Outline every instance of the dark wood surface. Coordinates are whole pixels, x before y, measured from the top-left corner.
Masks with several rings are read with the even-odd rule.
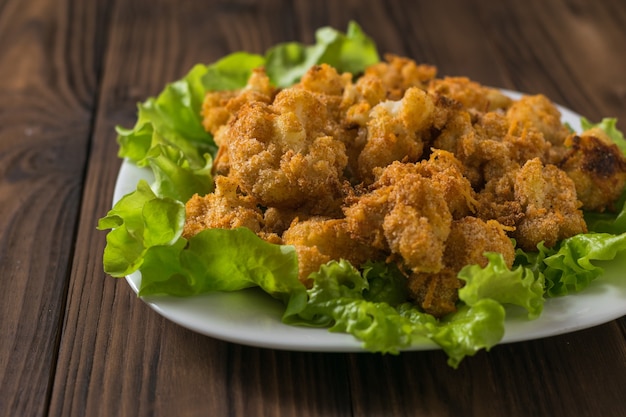
[[[262,52],[277,42],[292,40],[312,43],[315,29],[326,24],[344,30],[349,20],[356,20],[376,41],[381,52],[394,52],[437,66],[441,75],[466,75],[484,84],[532,93],[540,92],[595,121],[604,116],[619,117],[619,128],[626,130],[626,7],[624,0],[533,0],[496,2],[489,0],[388,1],[322,0],[316,2],[268,0],[199,1],[183,0],[0,0],[0,416],[626,416],[626,317],[593,328],[551,338],[498,346],[464,361],[457,370],[449,368],[441,351],[403,353],[397,357],[366,354],[285,352],[237,345],[195,334],[164,319],[139,300],[125,282],[105,276],[101,265],[106,233],[96,230],[97,219],[108,212],[119,165],[114,126],[134,124],[136,103],[158,93],[166,83],[180,78],[197,62],[209,63],[232,51]]]

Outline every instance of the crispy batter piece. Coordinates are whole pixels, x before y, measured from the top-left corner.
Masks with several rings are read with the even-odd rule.
[[[441,79],[433,79],[428,86],[428,92],[436,96],[439,95],[444,96],[461,104],[464,109],[481,112],[488,112],[508,108],[513,101],[496,89],[483,86],[476,82],[472,81],[465,77],[445,77]]]
[[[379,167],[384,167],[395,161],[417,162],[423,154],[424,146],[424,134],[428,133],[435,117],[435,106],[432,97],[419,88],[410,88],[402,99],[398,101],[385,101],[375,106],[370,113],[367,125],[367,136],[366,143],[358,159],[358,172],[361,179],[370,183],[374,176],[373,169]]]
[[[312,284],[308,278],[311,273],[319,270],[320,266],[332,260],[346,259],[354,266],[360,266],[369,260],[377,260],[385,257],[382,252],[353,238],[344,219],[332,219],[320,217],[316,217],[303,221],[296,218],[283,235],[284,244],[294,245],[298,254],[299,268],[299,280],[308,286]]]
[[[476,264],[485,267],[488,261],[484,254],[488,252],[497,252],[503,254],[506,264],[510,267],[514,261],[515,251],[511,239],[506,235],[505,228],[495,220],[484,221],[472,216],[468,216],[452,222],[444,254],[444,267],[441,271],[434,273],[413,272],[408,278],[409,295],[424,311],[437,317],[443,316],[456,310],[455,304],[458,299],[458,289],[462,287],[462,282],[457,278],[457,274],[464,266]]]
[[[507,226],[514,228],[509,234],[517,240],[518,246],[525,250],[535,251],[538,243],[543,242],[548,247],[554,246],[558,241],[587,231],[574,183],[565,173],[553,165],[545,165],[536,157],[517,169],[511,169],[505,176],[492,180],[479,195],[480,206],[479,216],[484,219],[495,219]]]
[[[399,256],[404,264],[412,271],[437,272],[443,267],[442,258],[451,223],[455,215],[459,217],[472,211],[476,202],[469,182],[462,176],[460,164],[451,153],[435,150],[429,159],[416,164],[395,162],[382,169],[368,192],[354,199],[352,204],[344,210],[348,224],[355,237],[381,250],[388,250],[392,256]]]
[[[561,115],[555,104],[543,95],[535,95],[533,96],[524,96],[512,104],[507,112],[507,118],[511,125],[519,129],[524,129],[531,128],[540,131],[545,139],[551,143],[558,146],[563,144],[565,139],[570,133],[567,127],[561,121]]]
[[[255,232],[261,231],[263,216],[256,204],[255,200],[238,192],[238,184],[229,177],[219,176],[215,178],[215,191],[205,196],[194,195],[186,204],[186,218],[182,237],[189,238],[206,229],[213,228],[230,229],[240,227],[246,227]]]
[[[248,227],[270,243],[294,245],[298,254],[301,282],[310,286],[309,275],[330,260],[347,259],[357,267],[369,259],[394,262],[406,273],[410,298],[423,310],[438,317],[454,312],[461,284],[456,275],[467,264],[486,265],[485,252],[500,252],[510,267],[514,258],[513,240],[524,250],[533,251],[541,241],[547,246],[587,230],[581,209],[600,211],[612,210],[626,183],[626,158],[602,131],[596,128],[576,136],[561,122],[558,107],[543,95],[525,96],[514,101],[501,92],[462,77],[436,78],[437,68],[388,54],[384,61],[367,69],[357,80],[325,64],[313,66],[295,86],[278,91],[261,68],[254,71],[246,87],[237,91],[207,93],[202,110],[204,128],[213,134],[219,149],[214,165],[216,188],[215,193],[189,199],[184,234],[187,238],[206,228]]]
[[[303,90],[285,90],[279,94],[271,107],[257,101],[246,105],[229,127],[228,134],[231,135],[229,143],[230,175],[237,180],[243,190],[256,198],[264,207],[296,208],[308,202],[322,201],[332,207],[332,201],[342,197],[343,171],[347,164],[347,158],[344,144],[324,131],[326,109],[313,95]]]
[[[431,80],[435,78],[437,71],[436,67],[428,65],[418,64],[414,61],[410,59],[391,54],[387,54],[384,61],[373,65],[366,69],[363,79],[374,78],[380,80],[386,94],[386,99],[393,100],[398,100],[402,98],[407,90],[413,87],[425,88]]]
[[[596,211],[615,210],[614,203],[619,197],[626,184],[626,162],[622,153],[617,146],[610,141],[605,132],[598,128],[594,128],[579,135],[570,135],[564,144],[570,148],[558,166],[563,170],[574,180],[577,194],[585,210]]]
[[[272,102],[278,90],[271,85],[270,81],[263,68],[256,68],[252,73],[246,86],[242,89],[234,91],[212,91],[207,93],[203,102],[201,114],[203,118],[204,129],[214,135],[214,141],[219,147],[218,153],[214,163],[214,172],[227,175],[229,167],[228,147],[229,135],[225,130],[228,124],[245,104],[256,101],[268,104]]]

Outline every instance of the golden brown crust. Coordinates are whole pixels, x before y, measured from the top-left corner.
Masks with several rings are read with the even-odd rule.
[[[616,145],[612,143],[603,131],[599,129],[593,129],[579,135],[570,135],[565,143],[569,148],[559,165],[574,181],[578,197],[582,202],[584,210],[595,211],[615,210],[614,203],[619,197],[626,184],[626,163],[622,153]]]
[[[548,247],[567,237],[587,231],[581,209],[610,210],[626,184],[626,159],[600,129],[573,136],[561,122],[557,106],[541,94],[512,100],[499,91],[462,77],[436,78],[436,68],[390,54],[385,61],[372,66],[357,80],[325,64],[313,66],[295,86],[281,90],[274,88],[262,68],[255,71],[244,90],[207,93],[203,108],[204,127],[215,136],[219,149],[214,166],[216,192],[203,197],[195,196],[188,202],[184,235],[189,237],[208,227],[248,227],[270,243],[294,245],[298,255],[301,281],[310,286],[309,275],[330,260],[348,259],[356,267],[370,259],[397,263],[407,276],[410,298],[424,310],[438,317],[454,311],[461,283],[455,275],[467,264],[486,265],[485,252],[500,252],[510,267],[515,256],[512,237],[522,249],[532,251],[541,241]]]

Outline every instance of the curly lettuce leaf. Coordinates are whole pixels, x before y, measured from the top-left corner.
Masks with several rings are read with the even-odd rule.
[[[139,296],[162,294],[181,296],[190,296],[212,291],[234,291],[258,285],[267,293],[286,302],[305,288],[298,279],[297,257],[293,246],[271,244],[261,239],[251,230],[244,228],[230,230],[208,229],[199,233],[188,240],[181,236],[185,218],[184,203],[168,197],[158,197],[145,181],[140,181],[136,190],[123,197],[97,225],[100,230],[111,229],[107,236],[107,242],[103,258],[105,272],[114,277],[124,277],[138,270],[143,274],[139,290]]]
[[[297,257],[293,246],[271,244],[264,241],[247,228],[239,228],[234,230],[214,229],[207,229],[187,240],[183,239],[175,245],[167,246],[153,246],[146,251],[143,264],[140,268],[142,278],[139,295],[165,295],[188,296],[217,291],[235,291],[255,286],[259,287],[272,296],[287,303],[291,297],[305,289],[298,279]],[[247,248],[242,252],[241,247]]]
[[[180,149],[165,145],[158,145],[151,149],[146,156],[146,160],[154,175],[155,179],[153,187],[159,197],[169,197],[182,202],[185,202],[195,194],[204,195],[213,191],[213,180],[211,172],[212,164],[212,157],[208,154],[203,154],[203,163],[196,165],[191,163]]]
[[[261,67],[265,64],[265,58],[261,55],[244,52],[235,52],[219,60],[213,64],[207,66],[206,71],[202,77],[202,81],[205,92],[212,91],[223,91],[236,90],[245,86],[254,69]]]
[[[502,254],[496,253],[485,253],[489,263],[483,268],[477,264],[464,267],[458,274],[458,278],[465,281],[465,285],[459,291],[459,298],[469,306],[473,306],[482,299],[491,299],[501,304],[508,304],[520,306],[527,310],[529,319],[537,318],[543,310],[544,300],[543,296],[544,290],[544,280],[542,274],[536,274],[530,269],[520,266],[512,270],[507,267]]]
[[[581,291],[588,287],[590,283],[599,277],[605,271],[598,265],[594,264],[594,261],[607,261],[615,259],[618,253],[626,250],[626,234],[615,235],[603,233],[588,233],[574,236],[564,240],[556,248],[550,249],[543,247],[539,247],[542,259],[542,272],[546,279],[545,290],[548,297],[562,296]]]
[[[189,73],[182,79],[167,85],[163,91],[155,98],[151,98],[138,105],[138,120],[132,129],[117,127],[119,150],[118,155],[122,158],[127,158],[140,166],[147,166],[145,158],[151,148],[160,144],[165,144],[179,149],[191,163],[201,164],[204,153],[214,154],[217,148],[211,135],[202,127],[200,111],[206,90],[203,84],[202,80],[207,71],[207,67],[199,64],[193,67]]]
[[[402,272],[395,263],[372,262],[368,261],[362,268],[362,274],[364,278],[368,283],[368,287],[363,293],[364,298],[369,301],[376,302],[384,302],[392,306],[396,306],[406,301],[408,297],[407,282],[406,276]]]
[[[307,70],[317,64],[326,63],[334,67],[341,72],[349,72],[355,74],[363,72],[366,67],[379,61],[379,56],[375,44],[361,29],[355,22],[350,22],[346,34],[329,27],[319,28],[316,33],[316,43],[310,46],[295,42],[283,43],[269,49],[266,54],[266,61],[265,65],[266,71],[271,80],[279,87],[287,87],[298,82]]]
[[[283,321],[288,324],[329,327],[330,331],[350,334],[362,341],[365,349],[385,353],[397,353],[402,349],[410,347],[414,343],[430,340],[442,347],[449,357],[449,364],[456,368],[463,358],[474,354],[481,349],[489,349],[500,341],[504,333],[504,309],[499,302],[489,299],[476,300],[473,306],[463,306],[455,313],[440,321],[431,315],[422,312],[412,304],[404,302],[395,308],[385,301],[373,301],[366,298],[372,282],[382,279],[386,281],[384,287],[404,284],[394,278],[389,280],[390,272],[384,264],[370,264],[367,268],[367,272],[362,274],[347,261],[343,260],[337,262],[331,261],[310,276],[314,282],[313,287],[307,291],[307,300],[298,302],[298,308],[291,308],[286,311]],[[387,288],[381,293],[390,294],[403,290],[391,290]],[[391,296],[388,300],[395,300],[396,296]]]
[[[505,309],[498,301],[487,298],[475,302],[472,306],[460,305],[458,311],[446,317],[436,326],[434,331],[429,337],[442,348],[448,357],[448,364],[455,369],[465,357],[474,355],[482,349],[488,351],[502,340],[505,332]]]
[[[120,199],[104,218],[100,219],[98,226],[99,230],[111,229],[106,236],[107,243],[103,256],[104,269],[106,273],[114,277],[124,277],[134,272],[142,265],[146,251],[149,247],[163,245],[167,246],[174,244],[180,237],[185,219],[185,211],[184,204],[179,201],[169,198],[160,198],[153,192],[148,183],[142,180],[138,185],[136,190]]]

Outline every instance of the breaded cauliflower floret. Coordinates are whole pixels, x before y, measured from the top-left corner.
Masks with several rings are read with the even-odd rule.
[[[370,112],[373,107],[387,99],[387,95],[382,80],[374,75],[364,75],[353,84],[348,85],[343,94],[341,106],[343,110],[345,123],[350,126],[365,127],[370,117]]]
[[[244,104],[251,101],[261,101],[266,103],[270,103],[276,93],[276,88],[271,85],[270,81],[263,68],[254,69],[245,87],[239,90],[230,91],[230,90],[208,92],[205,96],[202,107],[203,126],[206,130],[214,135],[218,133],[219,129],[228,123]],[[216,138],[216,143],[220,145],[219,138]]]
[[[461,281],[457,278],[457,273],[450,269],[444,269],[435,273],[425,273],[421,272],[410,274],[407,281],[409,297],[425,312],[436,317],[442,317],[448,314],[456,311],[456,303],[458,300],[458,291],[462,285]]]
[[[271,85],[270,81],[263,68],[256,68],[252,73],[245,87],[239,90],[231,91],[220,91],[208,92],[205,96],[201,110],[203,128],[214,136],[214,141],[220,147],[214,161],[214,172],[226,175],[230,166],[228,151],[229,135],[225,133],[227,125],[244,105],[250,102],[262,102],[268,104],[272,102],[277,90]]]
[[[434,146],[453,152],[462,163],[464,168],[464,175],[468,178],[475,189],[479,190],[492,179],[502,177],[507,172],[516,168],[531,159],[538,158],[545,163],[553,160],[552,144],[544,139],[543,135],[539,131],[532,128],[527,128],[522,130],[512,129],[506,117],[498,112],[488,112],[477,115],[472,119],[469,113],[460,110],[451,117],[439,138],[434,142]]]
[[[393,100],[398,100],[403,97],[408,88],[417,87],[424,89],[430,80],[435,78],[437,71],[436,67],[423,64],[419,65],[413,60],[392,54],[388,54],[384,56],[385,61],[372,65],[365,70],[364,77],[375,77],[381,80],[384,89],[386,93],[386,99]]]
[[[458,219],[475,212],[477,204],[474,191],[468,179],[463,174],[464,167],[458,159],[451,153],[443,150],[433,149],[429,159],[421,161],[416,167],[420,174],[435,181],[442,190],[442,194],[454,219]]]
[[[347,164],[345,145],[326,133],[332,133],[332,122],[328,119],[326,109],[314,95],[302,89],[288,89],[278,94],[273,104],[268,106],[260,102],[254,102],[244,106],[228,128],[229,142],[228,149],[230,164],[230,175],[238,181],[242,190],[258,199],[259,203],[265,207],[296,208],[313,201],[340,199],[343,179],[343,171]]]
[[[435,272],[441,270],[444,244],[449,232],[452,216],[443,195],[443,189],[435,180],[422,176],[415,164],[395,162],[382,170],[379,177],[372,186],[372,191],[356,199],[354,203],[345,209],[346,218],[351,231],[356,237],[378,249],[387,250],[400,259],[405,266],[414,271]]]
[[[493,111],[497,109],[505,109],[509,107],[512,100],[496,89],[484,86],[465,77],[445,77],[438,79],[433,79],[428,86],[429,93],[435,95],[441,95],[460,103],[465,110],[475,110],[479,112],[484,112]]]
[[[452,222],[444,253],[444,267],[441,271],[434,273],[415,272],[408,277],[409,296],[426,312],[439,318],[456,310],[456,302],[458,298],[458,289],[462,287],[462,283],[457,277],[458,272],[465,266],[477,264],[483,267],[487,265],[488,259],[483,255],[487,252],[497,252],[502,253],[507,265],[511,267],[515,254],[514,247],[510,239],[506,234],[503,226],[494,220],[485,222],[475,217],[468,216]]]
[[[359,176],[368,183],[372,181],[374,168],[387,166],[394,161],[414,162],[419,160],[424,150],[424,141],[423,136],[429,129],[435,117],[436,108],[433,99],[420,88],[410,88],[400,101],[386,101],[377,105],[372,109],[367,126],[367,141],[358,159]]]
[[[289,228],[283,234],[283,244],[294,245],[298,254],[299,268],[299,278],[302,283],[309,284],[308,278],[311,273],[319,270],[320,266],[332,260],[338,261],[342,259],[348,260],[354,266],[358,267],[367,261],[380,259],[381,253],[371,247],[353,238],[344,219],[331,219],[319,217],[314,217],[304,221],[295,220]]]
[[[512,266],[515,256],[515,249],[513,243],[506,233],[508,229],[495,220],[484,221],[476,217],[467,216],[452,223],[450,234],[446,243],[444,258],[446,267],[458,272],[466,265],[479,265],[484,268],[489,260],[483,255],[487,252],[494,252],[501,253],[508,267]]]
[[[237,183],[228,177],[219,176],[215,177],[215,191],[205,196],[194,195],[186,204],[186,217],[182,237],[189,238],[205,229],[212,228],[231,229],[239,227],[246,227],[255,232],[260,232],[262,223],[262,213],[258,208],[254,199],[239,192]]]
[[[561,115],[555,104],[543,95],[534,95],[532,96],[523,96],[512,104],[507,112],[507,117],[511,126],[521,130],[531,128],[541,132],[547,141],[557,146],[562,145],[565,139],[569,134],[569,130],[561,121]]]
[[[337,111],[343,99],[345,89],[352,84],[352,75],[348,73],[339,74],[335,68],[325,64],[314,66],[304,74],[299,84],[299,87],[317,95],[317,98],[324,103],[327,107],[331,107],[333,111]]]
[[[598,211],[615,210],[614,203],[619,197],[626,184],[626,159],[621,151],[610,139],[602,129],[594,128],[579,135],[571,135],[564,144],[569,147],[563,159],[559,165],[575,183],[577,194],[582,203],[585,210]]]
[[[452,151],[455,155],[463,164],[463,172],[475,189],[480,190],[489,179],[499,177],[509,170],[511,163],[508,146],[499,139],[488,139],[481,136],[479,131],[472,129],[457,139],[455,148]]]
[[[553,165],[544,165],[536,158],[527,162],[519,169],[510,171],[502,178],[492,180],[478,198],[483,203],[480,207],[480,217],[487,219],[492,218],[507,226],[516,228],[509,234],[516,240],[519,247],[528,251],[535,251],[538,243],[543,242],[548,247],[552,247],[560,240],[588,231],[580,208],[581,204],[577,197],[574,183],[565,173]]]
[[[534,250],[539,242],[543,241],[547,247],[551,247],[561,240],[588,231],[580,208],[582,204],[578,201],[574,183],[565,173],[553,165],[544,166],[537,158],[528,162],[517,172],[515,180],[515,197],[521,204],[525,216],[516,226],[513,236],[517,239],[519,246],[527,250]]]

